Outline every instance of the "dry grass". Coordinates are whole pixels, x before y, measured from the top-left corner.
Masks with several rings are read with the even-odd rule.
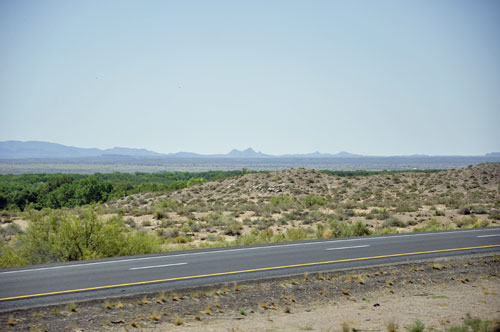
[[[161,319],[161,317],[156,310],[153,310],[150,317],[151,317],[152,320],[156,321],[160,321]]]
[[[16,325],[16,321],[14,317],[13,316],[9,316],[7,323],[10,326],[14,326]]]
[[[177,315],[175,315],[173,320],[173,324],[177,326],[183,325],[184,323],[183,319],[181,318]]]

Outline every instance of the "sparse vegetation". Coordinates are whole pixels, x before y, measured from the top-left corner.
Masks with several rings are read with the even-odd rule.
[[[16,325],[16,321],[14,317],[13,316],[9,316],[7,323],[10,326],[14,326]]]
[[[417,231],[431,231],[461,228],[496,226],[500,220],[499,207],[500,164],[487,164],[457,170],[414,172],[372,172],[358,171],[338,172],[295,169],[276,172],[228,172],[137,174],[97,174],[93,176],[53,175],[0,176],[0,192],[6,200],[0,215],[0,267],[85,259],[154,252],[290,241],[334,238]],[[100,184],[109,189],[107,196],[101,191],[101,198],[89,199],[92,205],[74,208],[41,209],[48,201],[44,195],[54,196],[69,185],[85,188],[90,193]],[[87,232],[76,233],[77,229],[98,230],[96,240],[90,243],[84,239],[92,235]],[[471,179],[482,179],[474,188],[470,188]],[[15,194],[29,187],[31,191],[25,192],[26,196]],[[78,206],[82,202],[59,206]],[[112,243],[100,239],[113,239]]]
[[[416,319],[409,327],[408,325],[408,332],[423,332],[425,328],[425,324],[420,320]]]
[[[175,315],[173,320],[173,324],[177,326],[183,325],[184,324],[184,320],[177,315]]]

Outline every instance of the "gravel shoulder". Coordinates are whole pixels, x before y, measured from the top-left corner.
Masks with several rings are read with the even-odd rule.
[[[167,330],[186,331],[341,331],[343,325],[360,330],[385,331],[388,323],[395,323],[402,330],[417,319],[422,320],[428,328],[442,329],[461,322],[468,314],[485,319],[495,319],[500,317],[500,256],[491,254],[466,256],[342,271],[327,271],[320,273],[295,275],[276,279],[248,281],[243,283],[220,285],[151,294],[141,294],[119,298],[102,299],[72,304],[64,304],[0,313],[0,331],[163,331]]]

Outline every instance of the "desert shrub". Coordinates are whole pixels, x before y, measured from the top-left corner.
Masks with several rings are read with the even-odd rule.
[[[500,220],[500,210],[492,210],[491,212],[490,210],[489,217],[490,219],[499,220]]]
[[[224,230],[224,234],[227,235],[235,236],[236,235],[241,235],[242,224],[240,222],[236,221],[232,221],[232,222],[225,226]]]
[[[258,235],[263,241],[264,242],[272,242],[272,239],[274,235],[274,233],[272,229],[268,228],[269,229],[261,230]]]
[[[128,217],[130,218],[125,219],[124,223],[128,225],[132,228],[137,228],[137,225],[133,218]]]
[[[238,245],[248,245],[262,243],[262,242],[259,238],[259,237],[253,234],[247,234],[245,235],[240,237],[236,240],[235,244]]]
[[[330,227],[331,233],[327,233],[333,237],[337,238],[340,237],[349,237],[369,235],[372,233],[365,224],[360,221],[358,221],[351,225],[345,222],[340,222],[336,220],[330,221]],[[325,234],[326,232],[322,233]]]
[[[488,220],[482,220],[477,218],[473,216],[469,217],[465,217],[455,222],[458,228],[478,228],[487,227],[489,224]]]
[[[212,226],[223,226],[227,223],[226,218],[225,216],[218,212],[213,212],[208,215],[204,217],[204,221],[205,220]]]
[[[408,326],[408,332],[423,332],[425,328],[425,324],[421,321],[420,320],[416,320],[416,321]]]
[[[324,198],[317,196],[311,195],[309,195],[304,198],[303,198],[301,202],[305,207],[309,208],[315,206],[322,206],[326,204],[326,200]]]
[[[381,209],[375,209],[377,208],[370,210],[370,213],[375,219],[380,220],[384,220],[390,217],[390,213],[385,208]]]
[[[260,231],[253,229],[250,234],[246,234],[236,239],[235,244],[240,245],[247,245],[265,243],[275,242],[275,239],[273,237],[273,232],[271,229]]]
[[[419,223],[415,220],[409,220],[407,223],[408,226],[414,226],[418,224]]]
[[[372,233],[371,232],[365,224],[360,221],[358,221],[356,222],[350,226],[351,235],[349,236],[362,236],[369,235]]]
[[[458,228],[473,228],[475,223],[477,222],[477,217],[476,219],[473,215],[472,217],[466,217],[456,221],[457,222],[455,222]]]
[[[163,237],[168,238],[174,238],[178,236],[179,236],[179,229],[174,227],[170,227],[172,228],[166,228],[163,233]]]
[[[304,240],[308,238],[308,234],[305,230],[297,228],[292,228],[288,230],[287,231],[285,235],[287,240],[293,241]]]
[[[471,207],[471,213],[476,214],[487,214],[488,212],[486,208],[484,206],[480,205],[476,205]]]
[[[330,222],[331,237],[335,238],[342,237],[346,237],[350,236],[349,228],[348,224],[344,222],[340,222],[336,220],[334,220]]]
[[[181,204],[178,202],[174,201],[170,199],[166,199],[161,201],[156,204],[156,207],[161,209],[165,209],[169,211],[175,211]]]
[[[193,220],[188,220],[188,226],[190,231],[193,232],[199,232],[201,230],[202,226],[197,222]]]
[[[397,218],[393,216],[389,217],[390,218],[385,219],[382,225],[382,227],[386,228],[389,227],[398,227],[402,228],[406,227],[406,224],[404,222]]]
[[[302,220],[303,220],[303,224],[306,225],[313,224],[319,221],[325,220],[325,222],[328,218],[328,216],[318,211],[313,211],[308,213],[307,213]]]
[[[417,211],[417,208],[413,206],[410,206],[408,203],[404,203],[399,205],[395,208],[395,213],[413,212]]]
[[[317,224],[316,233],[316,238],[321,239],[319,238],[323,238],[323,235],[325,231],[324,228],[325,227],[321,224]]]
[[[374,219],[374,215],[372,213],[368,213],[363,216],[368,220],[370,220]]]
[[[189,236],[178,236],[172,239],[172,243],[181,244],[183,244],[194,241],[193,240],[193,238]]]
[[[0,268],[12,267],[15,266],[28,265],[29,261],[18,252],[14,246],[6,244],[0,242]]]
[[[444,227],[439,221],[434,218],[430,218],[425,224],[420,227],[417,227],[412,230],[415,232],[419,232],[434,231],[438,231],[442,230],[449,229],[449,227]]]
[[[474,332],[480,332],[499,331],[500,327],[500,321],[499,319],[493,320],[483,320],[479,318],[475,317],[471,317],[468,313],[464,322],[465,327],[470,327],[470,329]]]
[[[154,219],[160,220],[167,217],[167,213],[163,210],[165,209],[156,208],[153,215]]]
[[[269,204],[280,207],[282,209],[288,209],[292,208],[295,204],[296,203],[296,199],[287,195],[280,195],[278,196],[270,197]]]
[[[114,217],[105,220],[99,219],[91,209],[78,210],[76,214],[72,213],[53,212],[45,216],[41,214],[35,214],[24,234],[20,235],[15,248],[15,254],[21,258],[20,260],[29,264],[36,264],[65,261],[69,261],[150,253],[161,251],[161,243],[159,237],[136,231],[131,231],[124,224],[123,220],[119,217]]]

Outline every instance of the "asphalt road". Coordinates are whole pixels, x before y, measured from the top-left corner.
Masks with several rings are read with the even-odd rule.
[[[15,308],[144,292],[164,290],[286,275],[298,273],[339,269],[396,262],[491,251],[500,251],[500,228],[488,228],[426,233],[417,233],[315,241],[307,241],[258,246],[234,247],[218,249],[177,252],[152,255],[35,266],[0,270],[0,310],[7,310]]]

